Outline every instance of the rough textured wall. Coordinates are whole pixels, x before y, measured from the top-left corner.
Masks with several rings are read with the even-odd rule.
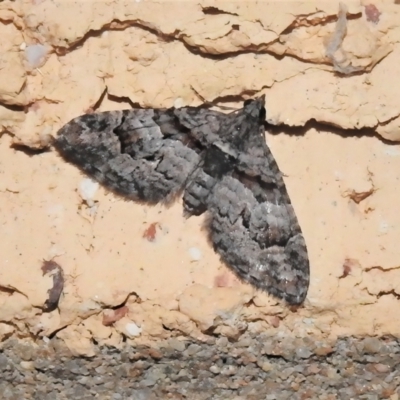
[[[92,355],[93,338],[97,343],[119,346],[124,339],[140,344],[175,336],[205,339],[210,332],[234,338],[247,331],[302,337],[308,335],[333,339],[339,335],[400,334],[400,324],[392,315],[398,309],[400,296],[398,181],[400,166],[400,78],[400,5],[389,2],[291,2],[95,1],[20,0],[0,2],[0,122],[2,129],[0,144],[0,218],[2,238],[0,242],[0,337],[52,336],[55,332],[77,354]],[[308,246],[311,265],[311,285],[304,307],[294,311],[237,280],[212,251],[202,230],[203,217],[184,219],[180,202],[169,208],[149,207],[122,200],[98,186],[62,160],[49,145],[51,136],[73,117],[88,112],[128,108],[135,105],[154,107],[198,105],[205,101],[239,108],[241,100],[266,93],[268,122],[277,126],[266,139],[281,169]],[[56,276],[43,267],[43,260],[54,260],[61,266],[65,284],[57,309],[50,312],[44,306]]]

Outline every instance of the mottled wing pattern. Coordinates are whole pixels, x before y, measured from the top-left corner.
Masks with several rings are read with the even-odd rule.
[[[309,283],[309,264],[306,245],[280,171],[265,141],[264,132],[265,110],[263,97],[245,102],[243,109],[228,115],[202,108],[192,107],[162,109],[140,109],[89,114],[74,119],[60,130],[54,145],[65,159],[75,164],[109,189],[130,199],[143,201],[151,204],[170,201],[183,191],[183,203],[186,216],[208,213],[208,231],[215,250],[220,254],[223,261],[241,278],[258,288],[286,301],[290,304],[301,304],[305,299]]]
[[[101,183],[110,190],[118,194],[134,200],[138,200],[153,204],[160,202],[167,202],[175,197],[179,192],[193,169],[197,166],[200,161],[199,149],[194,146],[187,134],[187,128],[180,124],[178,119],[174,114],[174,109],[158,110],[133,109],[135,110],[114,111],[92,114],[88,114],[75,118],[60,130],[54,144],[57,149],[66,160],[78,166],[86,173]]]
[[[245,106],[246,122],[242,121],[242,130],[247,125],[246,142],[241,147],[235,168],[231,176],[225,176],[216,186],[211,196],[209,210],[212,216],[210,223],[210,233],[215,247],[227,264],[231,266],[240,277],[257,287],[279,298],[283,298],[290,304],[301,304],[306,296],[309,284],[309,263],[306,245],[280,171],[270,151],[265,142],[263,120],[264,99],[259,99]],[[253,113],[262,115],[260,119],[254,118]]]
[[[194,172],[184,192],[184,207],[191,214],[199,214],[207,210],[209,214],[208,223],[208,231],[215,250],[220,254],[222,259],[240,278],[265,291],[292,304],[301,304],[306,296],[309,284],[309,261],[305,242],[280,171],[275,160],[265,142],[264,131],[265,112],[264,97],[245,103],[244,108],[238,112],[228,115],[225,120],[221,121],[218,139],[210,143],[202,163]]]

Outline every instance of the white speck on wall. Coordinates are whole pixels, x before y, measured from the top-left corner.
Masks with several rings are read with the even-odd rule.
[[[84,178],[81,182],[79,186],[79,193],[83,200],[87,202],[90,207],[94,206],[93,198],[95,194],[99,187],[98,183],[89,178]]]
[[[28,63],[31,68],[38,68],[44,64],[46,60],[46,58],[48,51],[47,47],[41,44],[34,44],[28,46],[24,49],[25,51],[25,56]]]
[[[37,331],[43,330],[43,324],[44,323],[40,322],[36,324],[35,327]]]
[[[139,336],[142,332],[142,328],[137,325],[133,322],[129,323],[127,323],[125,327],[126,331],[129,336],[134,337]]]
[[[177,108],[183,107],[184,103],[183,104],[183,99],[179,97],[174,101],[174,107]]]
[[[61,226],[63,222],[64,212],[64,206],[62,205],[57,204],[51,206],[47,208],[47,214],[51,219],[51,225],[56,228]]]
[[[335,170],[334,173],[334,175],[336,180],[340,180],[343,179],[343,174],[339,171]]]
[[[62,247],[57,244],[52,244],[48,252],[48,259],[52,259],[65,253],[65,251]]]
[[[272,116],[270,116],[267,114],[266,122],[272,125],[278,125],[280,123],[281,115],[279,114]],[[270,138],[269,137],[269,135],[266,135],[266,139]],[[265,108],[268,109],[268,107]]]
[[[383,219],[380,223],[379,228],[379,232],[382,233],[387,233],[389,229],[389,224],[385,221]]]
[[[195,247],[190,247],[188,251],[190,256],[193,261],[198,261],[202,258],[202,254],[201,250]]]
[[[398,147],[391,146],[387,145],[385,145],[384,150],[384,154],[388,155],[389,156],[395,157],[400,155],[400,151]]]
[[[59,204],[55,204],[57,205],[53,205],[49,207],[48,207],[47,211],[48,215],[52,216],[61,217],[64,211],[64,209],[63,205]]]
[[[87,299],[87,300],[80,304],[79,306],[79,310],[82,312],[87,312],[89,311],[96,310],[99,308],[99,304],[96,302],[90,299]]]

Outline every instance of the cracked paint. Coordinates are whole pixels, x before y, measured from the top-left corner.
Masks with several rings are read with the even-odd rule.
[[[272,3],[202,1],[197,3],[123,2],[20,1],[0,2],[0,48],[4,54],[0,70],[0,181],[1,227],[6,240],[0,241],[0,341],[13,335],[63,338],[74,354],[93,355],[93,342],[120,347],[124,337],[129,344],[147,343],[177,335],[206,340],[209,332],[235,339],[245,330],[329,337],[364,334],[400,334],[400,327],[387,310],[399,308],[398,244],[400,217],[397,211],[400,162],[400,107],[399,98],[400,52],[399,6],[392,4],[318,2]],[[282,171],[309,249],[312,273],[310,292],[303,308],[293,311],[235,279],[212,250],[202,229],[204,218],[183,219],[180,201],[168,209],[126,202],[84,178],[76,168],[63,162],[51,148],[51,138],[63,124],[79,114],[139,106],[156,107],[208,104],[237,108],[243,99],[266,93],[268,121],[276,125],[266,139]],[[56,306],[44,314],[43,308],[53,284],[53,277],[41,274],[41,260],[52,260],[55,256],[62,267],[64,284]]]
[[[380,5],[380,19],[371,24],[365,11],[371,9],[371,3],[362,8],[358,3],[310,2],[291,4],[221,4],[213,8],[208,2],[188,4],[184,9],[177,4],[148,3],[76,3],[74,8],[71,3],[43,1],[33,5],[26,0],[17,3],[5,1],[0,6],[0,17],[12,23],[0,26],[3,36],[12,38],[4,52],[11,58],[7,61],[0,98],[4,104],[20,105],[39,104],[41,108],[29,111],[21,124],[12,126],[15,142],[34,147],[48,146],[46,138],[65,121],[94,106],[107,88],[108,94],[129,99],[144,106],[163,106],[171,104],[178,95],[188,104],[200,104],[196,91],[209,101],[231,96],[244,96],[274,86],[274,98],[290,98],[290,103],[274,102],[269,108],[269,118],[277,124],[301,126],[311,119],[348,129],[372,128],[387,139],[397,140],[400,110],[397,100],[398,87],[394,81],[388,88],[380,74],[397,76],[395,71],[383,71],[396,65],[397,54],[386,62],[396,48],[400,34],[394,24],[399,8],[389,4]],[[28,72],[23,65],[26,47],[43,45],[49,54],[43,66]],[[313,108],[319,95],[319,89],[330,85],[342,95],[325,93],[325,103],[317,113]],[[286,85],[278,84],[292,77],[287,87],[303,88],[295,97],[286,93]],[[344,80],[333,72],[350,67],[351,80]],[[194,75],[185,65],[198,65]],[[78,61],[90,57],[93,62],[83,64]],[[331,40],[335,32],[339,32],[340,40]],[[334,61],[334,68],[327,63],[327,57]],[[78,11],[82,17],[78,22],[74,16]],[[68,100],[71,107],[66,110],[63,103]],[[351,61],[351,67],[342,64],[346,59]],[[175,18],[160,18],[171,14]],[[362,107],[351,107],[362,102]],[[315,81],[315,88],[308,85]]]

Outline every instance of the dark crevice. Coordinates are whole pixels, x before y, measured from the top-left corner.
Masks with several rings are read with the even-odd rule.
[[[155,29],[151,27],[146,25],[144,21],[139,22],[135,21],[121,21],[117,19],[113,19],[112,21],[104,25],[98,29],[93,29],[89,30],[86,34],[72,43],[67,47],[63,46],[53,46],[58,56],[63,56],[69,53],[79,47],[83,45],[88,39],[93,38],[97,38],[101,36],[105,31],[123,31],[127,29],[132,27],[136,27],[144,30],[155,35],[161,40],[165,42],[171,42],[177,40],[171,35],[167,35],[162,32]]]
[[[16,292],[22,295],[27,298],[29,297],[24,293],[17,289],[17,288],[9,286],[0,285],[0,292],[9,294],[10,295],[11,295]]]
[[[131,296],[136,296],[137,303],[141,303],[141,300],[139,296],[136,292],[131,292],[129,293],[128,293],[124,301],[121,303],[115,306],[109,307],[103,307],[103,309],[109,309],[116,310],[124,306],[126,306],[126,302],[127,303]]]
[[[252,45],[245,49],[239,49],[234,51],[226,52],[222,54],[213,54],[203,51],[201,47],[197,47],[189,44],[184,41],[181,42],[189,52],[195,55],[198,55],[206,59],[217,61],[221,61],[223,60],[237,57],[238,55],[247,54],[269,54],[279,59],[283,58],[283,56],[278,55],[272,52],[269,52],[266,50],[268,46],[275,42],[275,40],[264,44],[256,45]],[[232,27],[235,31],[237,26],[235,23],[235,27]]]
[[[267,43],[262,43],[258,45],[253,44],[249,46],[244,49],[238,49],[234,51],[226,52],[219,54],[212,54],[202,50],[203,48],[190,45],[184,41],[182,43],[186,48],[190,52],[195,55],[199,55],[203,58],[212,60],[217,61],[222,61],[228,59],[237,57],[238,55],[247,54],[253,54],[254,56],[261,55],[268,55],[279,61],[280,61],[286,57],[289,57],[297,60],[305,64],[308,64],[317,68],[321,65],[325,65],[332,68],[332,64],[328,62],[321,62],[320,59],[316,60],[316,61],[304,59],[297,55],[284,52],[282,54],[278,54],[268,49],[270,46],[276,42],[280,42],[280,36],[278,38]],[[238,30],[236,25],[231,27],[235,30]],[[358,71],[359,73],[363,73],[363,71]],[[327,72],[332,72],[328,70]]]
[[[329,24],[337,22],[338,18],[337,14],[332,15],[328,15],[324,17],[320,18],[317,17],[313,20],[318,22],[314,22],[311,20],[306,19],[314,14],[317,14],[317,12],[313,12],[313,13],[301,15],[296,15],[296,19],[279,34],[282,35],[287,35],[291,33],[298,28],[303,27],[325,26]],[[362,13],[358,13],[354,14],[347,14],[346,21],[359,19],[362,15]],[[338,10],[339,13],[339,7]]]
[[[61,327],[51,333],[48,337],[50,340],[54,338],[57,334],[58,333],[63,330],[67,328],[70,325],[65,325]]]
[[[211,6],[207,6],[202,8],[202,12],[206,15],[227,15],[238,16],[238,14],[223,10],[220,9],[216,7]]]
[[[23,153],[28,156],[31,157],[45,153],[50,152],[51,150],[49,145],[43,148],[33,148],[26,145],[20,144],[11,144],[10,148]]]
[[[387,145],[399,145],[399,142],[391,141],[382,137],[376,130],[375,128],[360,128],[346,129],[339,126],[336,126],[332,123],[324,122],[320,122],[312,118],[303,125],[299,126],[289,126],[284,124],[274,125],[266,122],[265,125],[267,135],[274,135],[285,134],[291,136],[304,136],[310,129],[314,129],[317,131],[323,131],[346,138],[352,137],[354,138],[373,137],[378,139],[383,143]]]
[[[142,107],[139,103],[135,102],[134,102],[128,97],[124,96],[120,96],[114,95],[107,93],[107,98],[111,101],[113,101],[119,103],[128,103],[132,108],[133,109],[145,109],[145,107]]]
[[[22,337],[21,332],[19,332],[19,328],[17,324],[11,321],[7,321],[1,320],[0,323],[9,326],[15,330],[5,334],[3,334],[3,335],[0,342],[2,343],[8,339],[15,335],[18,337]],[[32,338],[32,335],[29,336]],[[36,339],[35,337],[32,339]]]
[[[197,108],[207,108],[214,107],[234,112],[241,110],[241,105],[236,108],[223,106],[221,103],[242,103],[249,97],[254,97],[261,90],[246,90],[239,94],[235,95],[229,95],[219,96],[215,98],[211,101],[209,101],[204,98],[193,88],[192,88],[204,103]]]
[[[387,120],[383,122],[379,122],[378,126],[386,126],[392,122],[393,121],[399,118],[400,116],[398,113],[397,115],[396,115],[392,117],[387,119]]]
[[[391,267],[387,268],[383,268],[382,266],[374,266],[370,267],[366,267],[365,269],[365,272],[368,272],[372,270],[378,270],[384,273],[387,272],[395,270],[400,270],[400,266]]]
[[[215,337],[219,337],[220,335],[215,333],[215,331],[217,327],[215,326],[210,326],[212,327],[207,328],[209,329],[203,330],[203,334],[209,336]]]
[[[162,324],[163,329],[167,331],[174,331],[175,329],[168,328],[166,325]]]
[[[28,105],[14,105],[2,103],[0,101],[0,105],[5,108],[11,111],[18,112],[25,112]]]
[[[14,289],[4,286],[0,286],[0,292],[10,294],[8,295],[12,295],[15,291]]]
[[[304,64],[308,64],[312,68],[321,69],[320,66],[325,66],[329,68],[325,71],[343,77],[351,77],[357,75],[361,75],[370,72],[368,67],[349,73],[341,73],[335,70],[333,65],[329,60],[323,61],[319,58],[315,61],[302,58],[298,55],[285,52],[278,54],[268,49],[272,44],[281,40],[281,36],[275,40],[257,45],[251,45],[244,49],[240,49],[229,52],[225,52],[222,54],[211,54],[203,51],[201,47],[197,47],[190,45],[183,41],[182,43],[188,51],[195,55],[198,55],[206,59],[217,61],[222,61],[228,59],[238,57],[236,56],[244,54],[263,55],[267,55],[279,61],[287,57],[292,58]],[[232,28],[236,30],[237,26],[232,26]]]
[[[97,101],[94,103],[92,107],[91,107],[93,112],[95,112],[101,105],[107,93],[107,88],[104,89],[104,90]]]
[[[377,299],[381,298],[383,296],[391,295],[395,297],[396,299],[400,300],[400,294],[399,294],[393,289],[389,291],[381,291],[376,295]]]

